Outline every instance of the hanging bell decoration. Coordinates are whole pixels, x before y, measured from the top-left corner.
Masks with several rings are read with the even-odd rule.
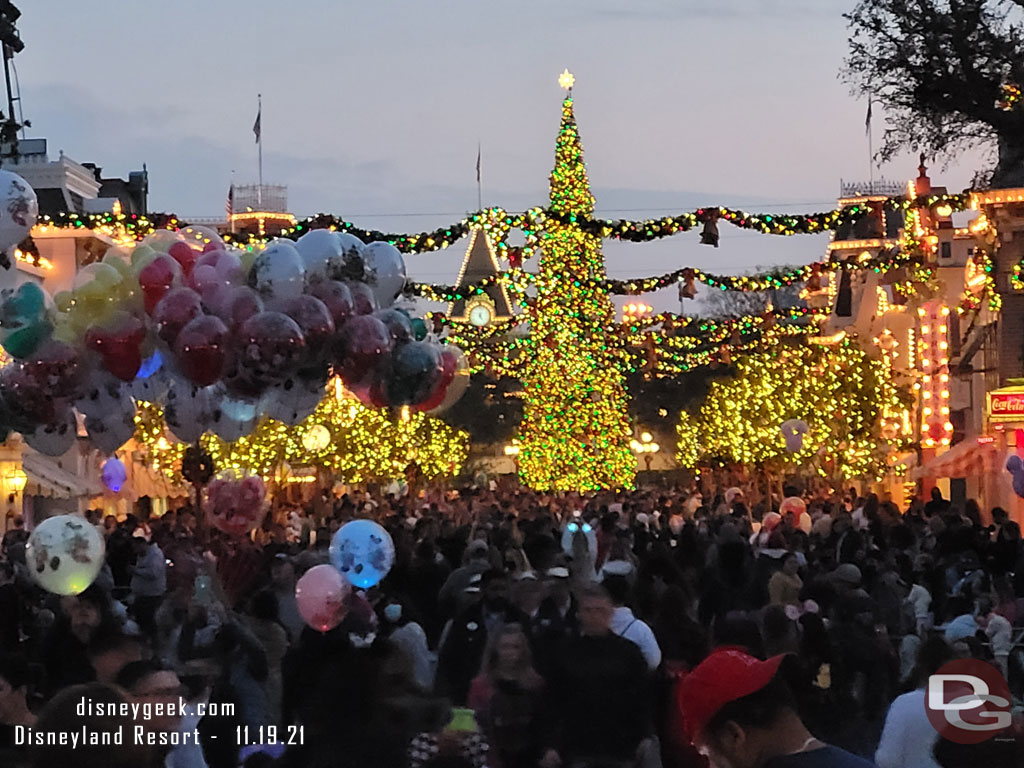
[[[720,214],[716,211],[710,213],[704,221],[704,225],[700,240],[701,244],[710,245],[714,247],[719,247],[719,238],[718,221]]]
[[[510,268],[515,269],[521,268],[523,261],[523,255],[521,247],[508,247],[507,255]]]
[[[695,273],[693,269],[685,269],[683,276],[683,281],[680,285],[679,290],[679,296],[680,300],[685,299],[694,299],[697,292],[695,282]],[[715,245],[717,246],[717,234]]]

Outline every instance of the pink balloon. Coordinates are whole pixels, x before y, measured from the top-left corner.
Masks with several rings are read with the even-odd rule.
[[[220,530],[234,536],[244,536],[261,524],[266,514],[266,488],[261,478],[254,476],[248,476],[243,479],[215,479],[208,487],[208,505],[211,523]]]
[[[186,278],[190,278],[198,256],[198,252],[184,242],[175,242],[168,250],[168,254],[178,262]]]
[[[158,336],[168,345],[173,345],[179,333],[190,321],[202,313],[201,299],[196,292],[188,288],[181,287],[172,289],[158,303],[154,312],[153,317],[156,323]]]
[[[165,254],[158,254],[139,274],[139,282],[143,295],[146,312],[152,315],[159,301],[174,287],[180,283],[182,275],[182,268],[176,260]]]
[[[326,632],[339,625],[345,616],[347,599],[352,587],[333,566],[325,564],[315,566],[306,572],[296,583],[296,599],[299,612],[306,623],[312,628],[321,632]]]
[[[215,313],[233,330],[237,330],[251,317],[264,311],[264,303],[255,290],[246,286],[228,286],[224,290],[210,296],[209,300]]]

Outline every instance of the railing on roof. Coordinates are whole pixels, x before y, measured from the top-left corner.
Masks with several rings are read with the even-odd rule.
[[[906,193],[907,188],[905,182],[893,181],[884,179],[848,182],[841,179],[840,186],[841,190],[840,194],[841,198],[872,196],[898,197]]]

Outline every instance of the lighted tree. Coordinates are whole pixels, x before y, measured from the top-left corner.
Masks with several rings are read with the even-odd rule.
[[[524,417],[521,425],[519,463],[522,480],[532,488],[548,490],[584,490],[632,486],[637,464],[629,446],[630,428],[627,412],[628,403],[623,376],[624,351],[611,330],[614,323],[614,308],[606,289],[597,286],[589,279],[604,280],[605,271],[600,238],[583,232],[570,217],[592,215],[594,209],[571,94],[563,102],[561,125],[556,145],[555,164],[550,181],[550,209],[566,219],[549,221],[541,245],[536,294],[528,309],[531,331],[529,345],[520,359],[520,372],[524,390]]]
[[[341,480],[352,482],[401,478],[410,465],[415,465],[422,478],[435,479],[457,475],[468,455],[468,435],[422,413],[394,412],[366,407],[352,397],[327,396],[307,420],[293,427],[265,418],[250,435],[229,443],[207,433],[201,439],[203,446],[211,455],[218,469],[237,468],[264,475],[272,473],[285,462],[293,468],[310,467],[324,470]],[[155,466],[172,476],[179,475],[185,445],[174,441],[166,430],[160,408],[145,403],[138,409],[136,440],[146,447]],[[322,448],[306,435],[319,427],[326,429],[328,440]]]
[[[710,457],[743,464],[792,469],[812,468],[820,475],[834,479],[858,477],[879,477],[885,473],[886,459],[892,449],[900,449],[907,443],[896,427],[908,404],[908,394],[893,381],[885,361],[873,359],[848,339],[838,345],[782,348],[738,358],[734,378],[714,382],[704,403],[695,415],[683,413],[679,422],[677,460],[689,468]],[[788,453],[780,428],[782,423],[791,419],[805,420],[809,428],[799,453]]]

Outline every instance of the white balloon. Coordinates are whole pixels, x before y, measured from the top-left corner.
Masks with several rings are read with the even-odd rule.
[[[88,415],[85,420],[85,426],[90,442],[107,455],[112,454],[132,438],[135,431],[135,404],[129,397],[121,410],[112,410],[99,418]]]
[[[164,414],[166,423],[171,432],[182,442],[194,443],[208,428],[223,398],[223,386],[218,384],[207,387],[199,387],[186,380],[177,378],[172,381],[166,399]]]
[[[259,419],[259,415],[256,402],[225,396],[221,402],[220,406],[215,412],[210,423],[210,430],[221,439],[229,442],[233,442],[249,434],[255,429]]]
[[[73,447],[77,433],[77,425],[73,411],[69,409],[53,424],[40,426],[33,432],[23,436],[26,443],[41,454],[54,457],[64,455]]]
[[[90,375],[85,385],[83,396],[74,403],[75,408],[85,416],[100,419],[112,412],[123,412],[131,403],[130,393],[127,385],[119,379],[101,369],[96,369]]]
[[[28,569],[34,581],[45,590],[58,595],[79,595],[92,584],[103,565],[105,550],[104,541],[98,530],[85,519],[76,515],[59,515],[45,520],[35,528],[28,540],[25,552]]]
[[[302,294],[305,288],[305,269],[302,257],[292,242],[280,239],[270,242],[267,246],[254,260],[249,277],[249,284],[265,299],[284,301],[295,298]]]
[[[306,420],[316,409],[325,395],[325,383],[320,381],[305,381],[301,379],[290,379],[285,382],[268,389],[260,400],[260,409],[264,415],[290,426],[294,426]]]
[[[366,280],[374,294],[380,308],[390,307],[406,285],[406,269],[402,254],[391,243],[375,242],[365,246],[365,266]]]
[[[20,176],[7,170],[0,170],[0,251],[5,251],[21,242],[28,236],[38,217],[38,203],[36,195],[31,186]]]
[[[341,243],[334,233],[326,229],[316,229],[308,232],[295,242],[295,246],[303,260],[307,278],[311,283],[329,279],[340,279],[344,273],[345,261]]]

